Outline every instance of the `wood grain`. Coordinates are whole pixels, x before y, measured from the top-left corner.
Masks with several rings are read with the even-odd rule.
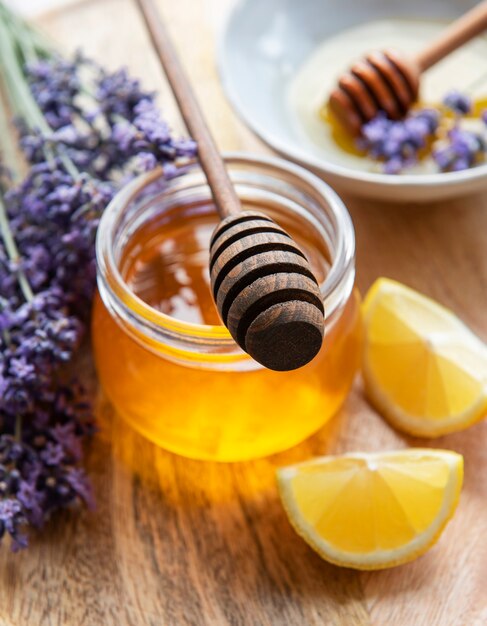
[[[420,53],[416,55],[415,60],[422,73],[463,45],[487,29],[487,1],[484,0],[471,9],[446,27],[443,32],[425,47]]]
[[[395,120],[402,118],[416,100],[418,96],[419,84],[419,68],[415,60],[395,50],[386,50],[382,52],[369,53],[366,57],[355,62],[350,69],[339,78],[338,85],[330,94],[328,106],[342,126],[352,135],[360,135],[363,124],[374,118],[379,111],[385,111],[388,117]]]
[[[322,301],[317,282],[312,275],[307,282],[296,272],[291,281],[288,269],[286,285],[276,286],[276,267],[272,253],[267,264],[254,252],[266,245],[269,250],[277,249],[278,244],[274,241],[276,229],[270,226],[267,219],[256,232],[247,221],[250,216],[247,212],[243,213],[241,203],[202,112],[194,91],[172,43],[162,16],[153,0],[135,0],[155,51],[173,92],[186,127],[198,146],[198,159],[205,174],[216,208],[223,222],[216,230],[216,234],[234,225],[236,229],[231,229],[234,240],[237,236],[240,241],[227,249],[222,241],[210,253],[210,268],[225,246],[225,256],[229,262],[217,274],[212,273],[212,282],[215,301],[220,292],[225,294],[227,301],[232,297],[239,297],[239,306],[234,302],[229,304],[234,312],[233,316],[220,315],[238,345],[258,362],[270,369],[281,371],[289,371],[305,365],[317,355],[322,345],[324,332],[324,322]],[[249,273],[241,277],[248,289],[233,294],[228,291],[225,270],[231,262],[236,260],[235,254],[243,254],[242,245],[245,249],[246,260],[254,260]],[[259,278],[250,285],[249,280],[255,273],[259,272]],[[311,301],[317,301],[321,316],[312,305]],[[250,289],[253,297],[251,302],[245,297]],[[286,233],[288,249],[291,243]]]
[[[233,214],[238,214],[241,210],[241,204],[233,186],[220,153],[206,122],[191,84],[188,79],[184,68],[172,43],[163,19],[154,0],[135,0],[138,6],[155,52],[159,59],[178,104],[179,110],[190,135],[198,143],[198,155],[199,161],[208,181],[216,207],[222,219]]]
[[[372,119],[379,110],[385,111],[390,119],[401,119],[418,96],[420,74],[487,29],[487,0],[485,0],[453,22],[415,56],[410,57],[395,50],[387,50],[382,53],[372,53],[354,63],[350,69],[340,77],[337,88],[332,91],[328,104],[337,119],[348,132],[355,135],[360,134],[362,124]]]
[[[465,486],[457,514],[434,549],[417,561],[386,572],[360,573],[331,566],[320,560],[292,531],[277,499],[273,473],[278,466],[328,452],[389,449],[426,443],[398,435],[364,402],[359,381],[342,412],[312,439],[286,453],[256,462],[229,466],[188,461],[155,448],[118,420],[102,397],[97,403],[101,429],[89,452],[89,467],[94,478],[98,503],[98,512],[57,515],[23,555],[0,552],[0,624],[9,626],[120,625],[206,625],[447,626],[484,626],[487,622],[487,421],[466,431],[431,441],[425,445],[455,449],[465,455]],[[376,277],[384,274],[409,284],[452,308],[487,341],[487,197],[474,196],[442,205],[393,206],[345,198],[355,222],[358,248],[358,286],[364,292]],[[167,115],[178,124],[175,110],[131,0],[91,0],[45,18],[41,23],[68,51],[81,45],[112,68],[125,64],[151,88],[160,88]],[[263,150],[261,144],[237,121],[222,96],[213,63],[215,31],[228,7],[228,0],[164,0],[159,2],[202,100],[209,123],[223,149]],[[89,357],[82,366],[88,381],[92,378]]]
[[[304,254],[290,236],[282,228],[269,218],[255,211],[242,211],[228,217],[217,226],[211,240],[209,263],[212,291],[221,319],[237,343],[258,362],[273,370],[288,371],[303,366],[313,359],[321,349],[324,333],[324,306],[318,283]]]

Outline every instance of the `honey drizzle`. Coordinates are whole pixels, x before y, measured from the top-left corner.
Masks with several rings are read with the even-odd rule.
[[[331,136],[336,145],[343,151],[348,154],[359,157],[366,158],[367,156],[366,151],[360,149],[357,145],[356,139],[345,130],[333,113],[329,108],[326,102],[318,112],[320,119],[327,124],[330,129]],[[414,105],[413,110],[418,110],[424,108],[431,108],[440,111],[443,119],[446,118],[446,122],[441,125],[445,135],[448,129],[455,117],[453,113],[440,104],[434,103],[432,104],[419,102]],[[462,119],[469,120],[473,120],[478,119],[484,110],[487,110],[487,96],[473,101],[472,109],[471,113],[462,117]],[[425,148],[419,151],[418,156],[419,162],[431,154],[432,139]]]

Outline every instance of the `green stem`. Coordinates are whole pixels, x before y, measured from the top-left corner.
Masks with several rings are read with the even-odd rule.
[[[10,112],[7,108],[7,104],[4,97],[4,92],[0,88],[0,132],[2,152],[1,153],[1,162],[7,167],[14,183],[20,178],[20,173],[23,169],[24,163],[17,148],[11,128]]]
[[[23,47],[22,37],[14,41],[11,31],[7,26],[5,20],[0,17],[0,58],[4,61],[0,65],[0,69],[3,73],[7,88],[7,92],[11,101],[12,108],[21,114],[30,127],[39,129],[43,135],[48,137],[52,134],[52,130],[47,123],[41,111],[32,95],[15,53],[15,41],[20,46],[23,56],[27,54]],[[80,173],[70,158],[60,150],[58,155],[67,172],[75,179],[80,178]],[[53,160],[54,156],[51,149],[47,147],[46,152],[47,160]]]
[[[80,179],[81,175],[78,169],[72,160],[64,153],[62,148],[59,147],[57,148],[58,156],[69,175],[75,180]]]
[[[9,24],[9,28],[15,35],[15,39],[20,47],[24,58],[24,62],[34,62],[39,60],[39,57],[31,39],[26,33],[24,29],[21,26],[18,20],[14,20],[11,14],[7,16],[7,18]]]
[[[54,54],[36,31],[30,28],[28,24],[7,8],[0,0],[0,59],[4,59],[4,74],[13,108],[24,118],[31,128],[38,128],[43,135],[49,136],[52,132],[31,93],[23,71],[25,61],[38,61],[41,56],[46,57]],[[55,150],[67,172],[75,179],[80,179],[80,173],[75,164],[63,150],[62,146],[54,146]],[[49,146],[45,149],[46,159],[51,162],[54,158],[53,149]],[[96,101],[93,93],[84,86],[83,91],[87,96]],[[15,53],[17,47],[23,59],[19,60]],[[86,125],[86,120],[81,116],[79,121]],[[0,63],[0,73],[2,68]]]
[[[2,331],[2,334],[4,341],[5,344],[8,345],[10,344],[10,334],[8,330],[4,328]],[[1,297],[0,298],[0,310],[4,310],[8,307],[9,303],[5,298]]]
[[[1,197],[0,199],[0,235],[3,241],[10,260],[16,264],[20,264],[20,256],[10,228],[5,206]],[[26,301],[31,301],[34,296],[32,290],[23,270],[19,265],[17,272],[19,285]]]
[[[38,56],[43,57],[47,57],[52,56],[55,52],[50,42],[38,30],[34,28],[26,21],[19,16],[16,12],[12,11],[0,0],[0,19],[4,19],[13,24],[21,37],[29,41],[29,45],[35,50]]]
[[[15,49],[11,34],[4,20],[0,19],[0,56],[2,60],[1,68],[6,82],[8,86],[8,93],[11,100],[13,109],[22,114],[30,125],[36,127],[44,134],[49,134],[51,131],[31,94],[23,73],[18,63],[15,53]]]

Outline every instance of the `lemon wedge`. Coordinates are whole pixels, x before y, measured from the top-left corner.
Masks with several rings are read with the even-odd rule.
[[[323,457],[278,470],[277,476],[280,495],[291,524],[302,538],[326,560],[338,565],[360,569],[381,569],[405,563],[419,556],[435,543],[457,506],[463,479],[463,456],[450,451],[425,449],[410,449],[405,451],[374,453],[360,453]]]
[[[399,429],[416,436],[433,437],[461,430],[482,418],[487,412],[487,346],[466,327],[453,313],[421,294],[395,281],[381,278],[370,288],[363,305],[365,335],[362,364],[362,372],[367,396],[380,413]]]

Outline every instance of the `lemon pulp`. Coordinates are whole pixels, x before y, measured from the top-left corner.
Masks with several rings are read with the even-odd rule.
[[[487,347],[452,313],[430,299],[399,283],[386,279],[378,279],[366,296],[363,307],[365,334],[362,367],[366,393],[371,401],[392,424],[409,433],[421,436],[436,436],[462,429],[483,417],[487,411]]]
[[[387,453],[358,453],[336,457],[324,457],[279,470],[278,481],[281,497],[291,522],[299,534],[327,560],[337,564],[360,569],[379,569],[409,561],[423,553],[435,542],[457,505],[463,477],[463,458],[451,451],[414,449]]]

